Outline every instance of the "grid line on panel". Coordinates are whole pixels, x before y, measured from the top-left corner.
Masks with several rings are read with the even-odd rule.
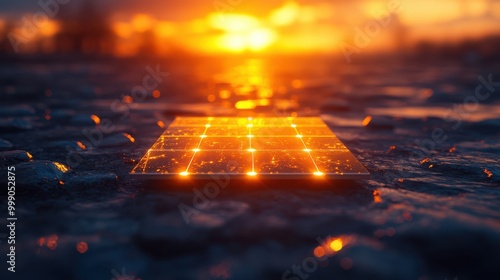
[[[315,175],[323,175],[323,173],[319,170],[318,166],[313,157],[311,154],[311,149],[309,149],[303,139],[303,135],[300,134],[297,128],[297,125],[293,124],[291,126],[293,127],[297,134],[296,136],[299,138],[304,146],[304,151],[307,152],[316,169]]]
[[[252,168],[250,172],[248,172],[248,175],[253,176],[257,175],[256,174],[255,169],[255,150],[252,145],[253,134],[252,133],[253,122],[252,119],[248,119],[249,121],[248,125],[247,123],[248,131],[249,147],[248,151],[250,152],[251,156],[251,164]]]
[[[350,150],[343,148],[339,149],[334,149],[336,150],[328,149],[312,149],[309,151],[314,152],[347,152]],[[235,152],[240,152],[244,149],[200,149],[199,152],[203,151],[224,152],[222,151]],[[184,152],[187,150],[183,149],[151,149],[150,152]],[[295,152],[299,152],[299,151],[303,152],[309,149],[286,149],[286,151]],[[275,149],[259,149],[258,151],[261,152],[269,152],[278,151]],[[246,150],[250,152],[251,150],[255,152],[257,151],[255,148],[251,148],[251,149]]]
[[[192,151],[194,151],[193,155],[190,160],[189,164],[187,166],[185,171],[180,173],[184,176],[188,175],[189,169],[197,153],[198,152],[200,151],[200,147],[202,142],[206,137],[207,130],[211,127],[211,124],[209,123],[208,122],[205,126],[205,127],[204,131],[202,135],[200,135],[200,140],[197,147]]]

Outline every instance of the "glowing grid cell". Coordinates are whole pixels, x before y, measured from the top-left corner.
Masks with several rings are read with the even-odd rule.
[[[316,117],[298,118],[291,117],[281,118],[197,117],[182,117],[175,119],[131,172],[131,174],[146,175],[179,176],[201,178],[217,174],[246,177],[267,178],[322,177],[333,178],[359,178],[369,176],[368,172],[356,159],[321,119]]]

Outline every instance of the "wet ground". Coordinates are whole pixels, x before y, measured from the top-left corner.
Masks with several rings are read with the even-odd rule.
[[[361,65],[326,58],[252,59],[251,58],[150,60],[59,60],[1,63],[0,71],[0,162],[5,174],[9,165],[16,167],[16,274],[6,271],[7,230],[2,228],[2,279],[232,279],[495,279],[499,277],[500,243],[500,96],[500,70],[494,63],[430,62],[376,60]],[[253,187],[223,177],[207,182],[180,184],[175,180],[145,181],[127,174],[177,115],[188,116],[320,116],[372,174],[369,180],[331,182],[328,186],[319,186],[310,182],[263,182]],[[7,199],[4,191],[1,206],[1,217],[7,216]],[[208,185],[217,187],[213,193],[206,189]]]

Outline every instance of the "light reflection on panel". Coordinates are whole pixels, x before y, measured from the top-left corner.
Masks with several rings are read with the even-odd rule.
[[[301,140],[296,137],[292,136],[290,137],[256,137],[252,139],[252,147],[258,150],[303,150],[304,146]]]
[[[251,168],[251,157],[248,156],[248,152],[228,151],[203,151],[196,154],[188,172],[192,174],[206,174],[227,173],[231,169],[232,169],[231,173],[246,174]]]
[[[311,174],[316,171],[316,169],[308,153],[303,151],[266,151],[264,152],[256,152],[255,157],[255,171],[260,174],[278,174],[282,173],[286,174],[291,173],[306,173]]]
[[[237,137],[208,137],[201,142],[200,149],[204,151],[207,150],[244,150],[249,148],[249,139],[245,136],[241,136]]]
[[[305,144],[309,149],[316,150],[329,150],[331,149],[336,150],[343,149],[347,149],[345,145],[336,137],[303,137],[303,140]]]
[[[356,159],[321,119],[316,117],[298,118],[287,117],[279,118],[180,117],[175,119],[134,168],[130,174],[149,175],[167,175],[200,177],[223,173],[235,176],[284,178],[305,177],[303,176],[320,177],[325,176],[335,178],[358,178],[368,176],[368,172]]]
[[[191,150],[198,147],[200,141],[200,137],[172,137],[160,136],[160,138],[155,142],[151,148],[151,150]]]

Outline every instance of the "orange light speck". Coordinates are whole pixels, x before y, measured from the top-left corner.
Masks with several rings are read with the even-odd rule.
[[[86,147],[82,142],[78,141],[75,143],[83,150],[87,149],[86,148]]]
[[[133,101],[133,98],[130,96],[127,95],[123,97],[123,102],[129,104],[133,103],[134,99]]]
[[[297,134],[296,137],[298,138],[302,138],[303,136],[299,134]]]
[[[161,92],[158,90],[154,90],[152,93],[153,98],[159,98],[161,96]]]
[[[254,152],[257,150],[255,149],[251,148],[246,151],[250,152]]]
[[[78,244],[77,242],[76,249],[80,254],[84,254],[88,249],[88,244],[85,242],[79,242]]]
[[[487,174],[487,177],[490,178],[493,176],[493,173],[489,170],[485,168],[484,171],[485,174]]]
[[[336,239],[332,241],[331,241],[329,245],[332,250],[336,252],[340,251],[343,247],[343,243],[341,239],[339,238]]]
[[[292,129],[293,128],[296,128],[298,126],[295,124],[291,124]]]
[[[319,171],[317,171],[313,173],[315,176],[324,176],[324,173]]]
[[[307,149],[302,150],[305,152],[311,152],[311,149],[305,148]]]
[[[253,135],[247,135],[248,138],[253,138],[255,136]]]
[[[211,94],[207,96],[207,100],[210,102],[215,102],[216,98],[217,97],[213,94]]]
[[[45,245],[46,241],[47,240],[43,237],[40,237],[38,240],[38,244],[40,247]]]
[[[363,119],[362,124],[362,125],[366,127],[367,126],[368,126],[372,119],[372,118],[371,116],[367,116]]]
[[[194,152],[199,152],[201,150],[198,148],[193,149]]]
[[[90,116],[93,121],[94,121],[96,125],[100,124],[100,120],[101,121],[99,117],[96,115],[93,114]]]
[[[206,135],[200,135],[201,138],[206,138],[208,136]]]
[[[211,128],[211,124],[205,124],[205,127],[209,128],[210,126]]]
[[[255,176],[258,174],[256,172],[252,171],[250,172],[248,172],[247,175],[251,176]]]
[[[134,143],[135,141],[135,140],[131,135],[127,133],[123,133],[124,136],[130,140],[130,142]]]
[[[163,121],[159,120],[158,122],[157,120],[157,124],[160,128],[164,128],[165,127],[165,123]]]
[[[314,253],[315,257],[320,258],[324,256],[326,252],[326,251],[323,246],[319,246],[314,249]]]
[[[190,174],[186,171],[182,172],[179,174],[182,176],[187,176]]]

